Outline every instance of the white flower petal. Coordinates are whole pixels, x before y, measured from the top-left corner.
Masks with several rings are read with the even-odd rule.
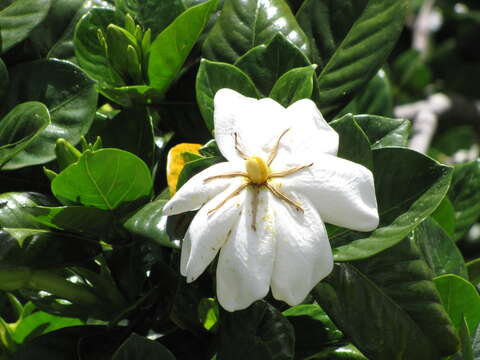
[[[246,194],[246,190],[244,190],[238,195],[230,199],[217,210],[209,215],[208,212],[213,209],[232,194],[235,190],[237,186],[230,186],[226,190],[219,194],[200,209],[193,219],[187,231],[182,245],[181,262],[181,274],[187,277],[187,282],[192,282],[202,274],[206,268],[213,260],[224,243],[235,224],[239,220]]]
[[[302,202],[303,213],[297,211],[291,206],[284,202],[277,200],[275,204],[276,232],[276,255],[271,285],[273,295],[276,299],[284,301],[293,307],[303,301],[315,285],[329,274],[333,267],[333,259],[332,252],[326,231],[323,223],[315,209],[308,200]]]
[[[275,145],[275,141],[282,132],[289,127],[286,116],[286,109],[272,99],[266,98],[259,100],[252,98],[246,97],[230,89],[221,89],[216,94],[214,100],[214,116],[215,138],[221,152],[230,161],[243,159],[235,148],[235,133],[238,133],[238,139],[241,144],[245,154],[250,157],[254,155],[267,158],[269,150]]]
[[[318,154],[314,162],[313,166],[283,178],[278,178],[275,182],[283,191],[295,193],[302,203],[302,199],[309,199],[317,210],[324,221],[331,224],[359,231],[372,231],[378,226],[379,218],[373,176],[370,170],[353,162],[326,154]]]
[[[222,307],[229,311],[234,311],[244,309],[257,300],[266,296],[269,288],[275,255],[274,226],[274,217],[271,206],[272,196],[265,188],[260,189],[258,199],[256,232],[252,230],[252,215],[253,211],[252,202],[254,189],[250,187],[248,193],[240,219],[227,241],[221,250],[217,267],[217,296]]]
[[[338,151],[339,141],[339,137],[337,133],[325,120],[314,102],[308,99],[302,99],[289,106],[286,110],[285,115],[290,124],[288,132],[282,137],[278,153],[273,166],[279,163],[290,163],[304,159],[310,159],[317,154],[324,153],[336,155]]]
[[[244,163],[224,162],[212,166],[194,176],[185,183],[164,206],[163,211],[164,215],[173,215],[189,211],[193,211],[198,209],[204,204],[210,200],[216,195],[226,189],[229,185],[236,184],[240,185],[243,180],[243,177],[213,179],[209,181],[203,181],[207,178],[218,175],[238,171],[245,171]]]

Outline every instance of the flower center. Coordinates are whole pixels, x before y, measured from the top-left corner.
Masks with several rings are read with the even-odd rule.
[[[245,159],[245,165],[248,177],[251,181],[253,183],[257,185],[261,185],[265,183],[270,175],[270,171],[265,161],[261,158],[257,156],[253,156]]]

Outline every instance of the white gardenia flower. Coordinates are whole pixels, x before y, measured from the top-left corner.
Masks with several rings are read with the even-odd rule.
[[[188,229],[183,242],[181,256],[181,273],[190,283],[199,277],[220,251],[216,273],[218,302],[229,312],[246,308],[255,301],[266,296],[270,288],[274,297],[293,306],[302,302],[314,286],[332,271],[333,257],[324,222],[359,231],[371,231],[377,227],[379,220],[372,173],[361,165],[336,157],[338,146],[338,135],[323,118],[316,106],[311,100],[303,99],[286,108],[269,98],[259,100],[246,97],[230,89],[221,89],[215,94],[214,105],[215,138],[221,152],[227,161],[212,166],[191,178],[164,207],[164,214],[171,215],[199,209]]]

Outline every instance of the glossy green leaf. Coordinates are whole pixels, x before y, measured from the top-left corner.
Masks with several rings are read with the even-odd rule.
[[[54,0],[44,21],[32,31],[29,37],[29,50],[41,57],[45,57],[58,40],[63,36],[65,31],[69,26],[78,12],[81,8],[85,0]]]
[[[368,359],[396,359],[400,353],[404,359],[425,359],[438,360],[440,356],[454,353],[457,349],[458,343],[453,325],[443,307],[432,279],[431,271],[421,257],[420,251],[413,241],[406,239],[393,247],[368,259],[356,262],[335,265],[333,273],[314,289],[314,297],[339,328]]]
[[[15,45],[27,38],[31,31],[43,21],[47,15],[53,0],[17,0],[4,9],[0,11],[0,25],[1,53],[4,53]]]
[[[166,92],[169,86],[175,79],[178,75],[184,62],[201,34],[212,13],[216,10],[217,4],[217,0],[210,0],[187,10],[174,20],[174,22],[158,35],[151,45],[148,66],[148,71],[149,85],[162,93]]]
[[[220,157],[208,157],[196,160],[186,163],[179,176],[177,184],[177,190],[181,188],[189,179],[198,173],[211,166],[224,160]]]
[[[223,88],[229,88],[237,91],[246,96],[257,98],[258,96],[255,86],[250,78],[238,68],[232,65],[226,63],[214,62],[203,59],[198,72],[196,80],[196,92],[197,102],[204,120],[209,131],[211,132],[214,126],[213,121],[213,100],[217,91]]]
[[[318,77],[319,85],[319,96],[318,105],[323,114],[328,118],[333,116],[348,103],[358,92],[377,72],[383,64],[393,47],[402,29],[408,1],[404,0],[372,0],[355,2],[347,1],[339,6],[337,1],[307,0],[297,14],[300,23],[308,35],[315,39],[321,72]]]
[[[339,135],[339,141],[338,156],[345,159],[361,164],[369,169],[373,169],[373,162],[372,153],[369,140],[362,129],[351,114],[348,114],[343,117],[330,123],[333,128]]]
[[[370,234],[362,233],[344,229],[338,230],[329,238],[334,248],[334,256],[336,261],[349,261],[366,258],[382,251],[398,243],[403,239],[435,210],[444,197],[450,184],[452,170],[417,152],[404,148],[387,147],[373,151],[373,170],[380,222],[379,227]]]
[[[53,180],[51,185],[53,194],[62,201],[80,203],[86,206],[92,206],[104,210],[114,210],[121,205],[128,206],[135,202],[147,199],[152,189],[152,179],[149,169],[143,161],[131,153],[117,149],[103,149],[95,152],[88,151],[83,154],[78,163],[73,164],[63,171]]]
[[[377,149],[389,146],[399,146],[406,147],[411,129],[411,123],[409,120],[399,119],[395,119],[372,115],[355,115],[354,117],[356,121],[361,127],[368,137],[372,145],[372,149]]]
[[[79,319],[55,316],[41,311],[38,311],[22,319],[14,333],[14,340],[20,344],[27,340],[59,329],[67,327],[83,325],[85,323]]]
[[[306,67],[293,69],[287,72],[278,79],[274,85],[270,93],[269,97],[278,102],[285,107],[287,107],[291,104],[299,100],[307,98],[311,98],[314,86],[315,69],[315,65],[311,65]]]
[[[319,352],[329,346],[345,344],[345,340],[342,334],[331,320],[319,306],[314,304],[306,304],[292,307],[282,313],[294,327],[295,335],[295,358],[302,359],[306,358]]]
[[[312,54],[309,40],[298,24],[285,0],[226,0],[221,15],[207,37],[203,47],[203,53],[205,57],[211,60],[233,63],[241,56],[256,46],[267,43],[278,33],[282,34],[308,57]]]
[[[150,240],[164,246],[177,248],[179,247],[177,243],[171,241],[167,233],[167,216],[163,216],[163,207],[168,200],[166,199],[158,199],[147,204],[126,221],[124,225],[126,229],[135,234]]]
[[[133,333],[122,344],[112,357],[112,360],[154,360],[158,359],[165,360],[175,360],[175,358],[168,349],[158,342],[154,341]]]
[[[456,328],[460,329],[463,316],[465,317],[469,330],[474,331],[478,326],[480,319],[480,297],[475,287],[468,281],[456,275],[450,274],[446,274],[435,278],[434,281],[446,310]]]
[[[42,194],[31,192],[12,192],[8,193],[0,194],[0,228],[14,228],[37,229],[46,229],[47,227],[40,224],[34,218],[27,210],[35,207],[39,205],[49,206],[54,205],[53,201]]]
[[[146,107],[134,107],[123,110],[112,118],[104,117],[97,117],[88,135],[89,141],[94,141],[98,135],[101,137],[104,148],[117,148],[131,152],[144,160],[148,165],[152,166],[154,161],[154,152],[155,148],[153,128],[153,119],[151,114]]]
[[[267,45],[261,44],[250,50],[238,59],[234,65],[246,73],[253,81],[262,95],[266,96],[271,92],[273,87],[282,75],[294,68],[305,67],[311,64],[306,56],[291,42],[281,33],[277,33]]]
[[[376,115],[380,116],[391,117],[393,116],[393,96],[390,82],[384,70],[380,69],[377,73],[369,82],[363,90],[359,91],[358,95],[354,100],[356,105],[357,113],[362,114]]]
[[[107,233],[112,230],[115,219],[114,215],[107,211],[89,207],[74,206],[54,207],[37,206],[38,207],[26,210],[33,215],[38,222],[51,228],[79,233],[86,233],[91,235],[95,235],[99,237]]]
[[[292,360],[294,355],[294,343],[295,339],[292,325],[281,313],[268,303],[263,301],[257,301],[245,310],[230,313],[222,312],[219,333],[218,358],[221,359],[238,360],[242,359],[261,360]]]
[[[150,28],[154,36],[158,34],[174,20],[178,16],[188,8],[185,4],[183,0],[165,0],[161,1],[153,0],[116,0],[115,2],[117,9],[119,9],[134,16],[136,21],[137,21],[146,29]]]
[[[446,196],[432,215],[432,217],[443,230],[453,239],[456,225],[455,210],[451,201]]]
[[[35,140],[50,123],[50,115],[46,106],[38,102],[27,102],[16,106],[5,116],[0,121],[0,168],[13,157],[28,146],[34,140]]]
[[[51,118],[51,124],[30,144],[6,164],[5,169],[15,169],[27,166],[45,163],[55,158],[55,148],[56,140],[61,137],[76,146],[82,136],[86,134],[93,120],[96,110],[98,94],[94,87],[94,83],[76,66],[68,62],[56,60],[41,60],[19,65],[12,70],[9,92],[5,101],[5,109],[11,109],[18,103],[28,101],[38,101],[44,103],[49,110]]]
[[[457,240],[464,236],[471,226],[476,223],[480,216],[480,160],[474,160],[474,161],[462,164],[456,166],[453,173],[452,184],[448,193],[448,197],[453,205],[455,212],[455,232],[454,239]]]
[[[427,219],[415,229],[412,235],[422,253],[424,258],[435,276],[451,273],[468,279],[468,274],[464,259],[460,251],[457,247],[454,242],[434,220]]]
[[[74,42],[76,58],[81,67],[90,77],[99,82],[100,86],[112,87],[125,85],[122,79],[111,68],[108,61],[104,47],[100,42],[98,38],[98,30],[105,32],[109,24],[114,24],[120,26],[124,26],[124,20],[120,13],[116,12],[112,9],[104,8],[93,8],[81,18],[76,27],[74,37]]]

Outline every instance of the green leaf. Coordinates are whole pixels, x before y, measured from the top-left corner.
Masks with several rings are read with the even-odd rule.
[[[20,344],[30,339],[56,330],[67,327],[83,325],[85,323],[79,319],[55,316],[44,312],[38,311],[22,319],[18,326],[15,330],[13,338],[16,342]]]
[[[468,272],[470,282],[476,286],[480,283],[480,257],[476,259],[470,261],[466,264]]]
[[[368,83],[363,91],[361,91],[354,101],[355,101],[358,113],[391,117],[393,116],[393,97],[390,82],[384,70],[380,69],[374,77]]]
[[[39,224],[27,210],[35,207],[39,205],[47,205],[45,206],[53,205],[53,202],[43,194],[31,192],[12,192],[8,193],[0,194],[0,228],[46,229],[48,227]]]
[[[218,359],[238,360],[242,359],[261,360],[292,360],[294,355],[294,342],[295,340],[293,328],[287,319],[277,310],[265,301],[257,301],[245,310],[230,313],[224,312],[221,313],[221,321],[219,330]]]
[[[460,330],[461,350],[461,360],[475,360],[474,358],[472,346],[472,342],[470,337],[470,333],[464,316],[462,318]],[[453,360],[455,360],[459,357],[454,357]]]
[[[372,0],[355,2],[347,1],[340,6],[337,1],[307,0],[297,14],[300,23],[308,35],[313,37],[317,46],[321,71],[318,77],[319,87],[319,93],[318,106],[326,118],[331,118],[350,101],[377,72],[383,64],[393,47],[402,30],[408,0]]]
[[[448,273],[455,274],[468,279],[468,274],[464,259],[460,251],[452,240],[433,219],[427,219],[415,229],[412,235],[423,254],[424,258],[435,276],[443,275]]]
[[[206,157],[208,158],[203,158],[186,163],[184,167],[180,173],[177,184],[177,190],[181,188],[190,178],[207,168],[213,165],[222,161],[222,157]]]
[[[395,60],[392,67],[392,74],[396,77],[395,82],[398,87],[413,91],[420,91],[432,81],[432,74],[429,68],[425,65],[422,54],[417,49],[411,49],[404,52],[399,56]]]
[[[446,310],[451,318],[452,322],[457,329],[460,329],[463,316],[465,317],[468,327],[472,331],[476,330],[480,320],[480,297],[475,287],[468,281],[456,275],[450,274],[446,274],[435,278],[434,281]]]
[[[217,0],[211,0],[188,9],[183,13],[170,25],[161,33],[157,37],[151,44],[148,66],[148,71],[149,85],[162,93],[166,92],[168,88],[178,75],[184,62],[201,34],[211,15],[216,10],[217,4]]]
[[[183,0],[165,0],[161,1],[155,0],[144,0],[140,1],[136,0],[135,1],[129,0],[116,0],[115,2],[117,9],[119,9],[134,16],[136,21],[137,21],[146,29],[151,28],[153,35],[157,35],[178,16],[188,8],[185,4]]]
[[[92,206],[104,210],[114,210],[120,206],[127,207],[135,204],[135,202],[147,199],[152,189],[152,178],[146,164],[140,159],[131,153],[117,149],[104,149],[94,152],[88,151],[83,154],[78,163],[73,164],[59,174],[52,182],[51,187],[54,195],[63,201],[79,203],[85,206]]]
[[[214,62],[202,59],[196,80],[196,92],[197,102],[204,120],[209,131],[212,132],[214,127],[213,120],[213,100],[217,91],[223,88],[229,88],[237,91],[246,96],[257,98],[258,94],[254,84],[248,76],[235,66],[226,63]]]
[[[437,162],[415,151],[404,148],[389,147],[373,150],[373,170],[380,222],[379,226],[372,234],[367,234],[344,229],[336,231],[330,238],[334,251],[335,261],[349,261],[366,258],[382,251],[398,243],[403,239],[435,210],[444,197],[450,184],[452,169]]]
[[[440,204],[436,210],[432,213],[432,217],[437,223],[449,236],[453,238],[455,230],[455,211],[451,202],[446,196]]]
[[[32,165],[43,164],[55,158],[55,147],[57,138],[63,138],[73,145],[77,144],[82,136],[86,134],[93,120],[96,110],[98,94],[94,87],[94,83],[77,67],[69,62],[56,60],[40,60],[33,62],[20,64],[11,71],[11,79],[9,91],[4,105],[6,109],[10,109],[20,102],[31,101],[38,101],[44,103],[49,110],[51,118],[51,124],[30,144],[6,164],[5,169],[15,169]]]
[[[315,354],[329,346],[338,346],[346,342],[342,334],[320,306],[313,304],[306,304],[292,307],[282,313],[294,327],[295,335],[295,359],[303,359]]]
[[[75,54],[79,64],[84,71],[92,78],[100,83],[100,86],[112,87],[125,85],[121,77],[112,70],[109,64],[105,49],[98,38],[98,29],[105,33],[109,24],[114,24],[120,26],[124,26],[124,20],[120,13],[108,8],[93,8],[80,19],[76,27],[74,37]]]
[[[166,360],[175,360],[175,358],[168,349],[158,342],[146,338],[133,333],[123,343],[115,353],[112,358],[112,360],[159,360],[157,359]]]
[[[454,239],[458,240],[464,236],[472,225],[477,222],[480,216],[480,160],[473,160],[475,161],[457,165],[454,169],[451,188],[448,193],[448,197],[453,205],[455,212],[455,230]]]
[[[163,215],[163,208],[168,200],[166,199],[158,199],[147,204],[139,210],[124,223],[125,228],[132,233],[143,237],[161,245],[170,247],[179,248],[178,243],[171,241],[167,233],[167,216]]]
[[[406,147],[411,129],[411,124],[409,120],[399,119],[395,119],[372,115],[355,115],[354,118],[361,127],[368,137],[372,145],[372,149],[378,149],[389,146],[397,146]]]
[[[38,102],[27,102],[16,106],[2,119],[0,119],[0,168],[13,157],[28,146],[34,140],[35,140],[50,123],[50,115],[46,106]]]
[[[27,211],[36,217],[37,221],[51,228],[78,233],[85,233],[99,237],[112,230],[115,219],[113,214],[107,211],[98,209],[97,208],[76,206],[54,207],[38,206]]]
[[[415,243],[407,238],[395,246],[371,258],[356,262],[335,265],[332,274],[314,289],[314,297],[339,328],[368,359],[390,360],[400,358],[407,359],[438,360],[441,355],[448,355],[456,351],[458,343],[454,329],[436,291],[431,272],[426,263],[422,260],[420,252]]]
[[[285,107],[286,107],[299,100],[312,97],[314,85],[315,70],[316,66],[314,64],[306,67],[293,69],[287,72],[278,79],[274,85],[270,93],[269,97],[275,100]]]
[[[90,130],[88,136],[89,141],[94,141],[98,135],[102,140],[104,148],[118,148],[132,153],[143,159],[148,165],[152,166],[154,161],[154,152],[155,148],[153,128],[153,119],[151,114],[146,107],[133,107],[124,109],[112,118],[104,117],[97,117]]]
[[[267,43],[278,33],[282,34],[308,57],[312,54],[309,40],[298,24],[287,3],[283,0],[226,0],[221,14],[205,41],[203,48],[203,53],[205,57],[211,60],[233,63],[241,56],[256,46]]]
[[[26,39],[32,30],[44,20],[48,13],[52,2],[51,0],[16,0],[4,9],[0,11],[0,27],[1,49],[0,53],[4,53],[15,45]]]
[[[267,45],[261,44],[255,47],[246,53],[237,60],[234,65],[247,74],[254,82],[259,91],[266,96],[271,92],[274,85],[282,75],[294,68],[305,67],[310,65],[310,61],[300,50],[281,33],[277,33]]]
[[[351,114],[348,114],[343,117],[330,123],[333,128],[339,135],[339,143],[338,156],[345,159],[361,164],[371,170],[373,167],[373,162],[372,153],[369,140],[362,129]]]
[[[8,70],[5,64],[1,58],[0,59],[0,99],[4,99],[3,98],[8,89],[9,79],[9,75]],[[0,50],[1,48],[1,37],[0,39]]]

